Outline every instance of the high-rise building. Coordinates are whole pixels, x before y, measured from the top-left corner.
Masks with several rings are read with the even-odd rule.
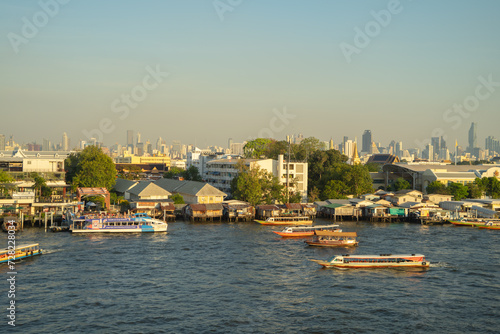
[[[1,151],[5,150],[6,143],[5,142],[5,135],[1,134],[0,135],[0,149]]]
[[[231,147],[233,143],[233,139],[231,138],[229,138],[228,141],[228,149],[231,149]]]
[[[362,152],[371,153],[372,149],[372,137],[371,130],[365,130],[362,137]]]
[[[492,136],[488,136],[485,140],[485,148],[490,151],[490,154],[494,153],[500,153],[500,141],[496,139],[496,138]]]
[[[436,152],[440,152],[441,146],[441,141],[442,137],[431,137],[431,144],[433,147],[433,151]]]
[[[50,151],[51,149],[51,143],[48,139],[44,138],[43,137],[42,150],[45,151]]]
[[[133,130],[127,130],[127,147],[133,147],[134,145],[134,134]]]
[[[69,149],[69,139],[66,133],[67,132],[64,132],[62,138],[61,149],[64,151],[68,151]]]
[[[137,135],[137,144],[142,143],[141,138],[141,133],[138,132]]]
[[[471,154],[477,146],[477,123],[473,122],[472,122],[469,130],[468,137],[468,138],[469,145],[468,150]]]

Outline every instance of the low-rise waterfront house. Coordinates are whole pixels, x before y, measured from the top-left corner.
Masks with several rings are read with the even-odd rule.
[[[201,204],[222,203],[227,194],[205,182],[191,181],[168,179],[163,178],[155,181],[155,184],[173,194],[179,194],[183,197],[185,204]]]
[[[255,209],[256,209],[256,216],[260,219],[265,219],[271,217],[277,217],[281,215],[282,211],[277,205],[257,205]]]
[[[252,221],[255,217],[255,208],[246,202],[235,200],[231,200],[227,201],[224,201],[222,205],[223,205],[223,216],[225,220],[230,221]]]
[[[441,202],[447,201],[451,201],[453,197],[452,195],[438,194],[427,194],[429,195],[424,195],[424,199],[425,199],[433,203],[438,204]]]

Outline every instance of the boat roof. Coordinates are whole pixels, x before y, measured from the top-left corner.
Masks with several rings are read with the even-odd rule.
[[[352,255],[348,254],[346,255],[336,256],[334,257],[353,258],[394,258],[413,257],[425,257],[425,255],[421,254],[390,254],[370,255]]]
[[[324,236],[343,237],[357,237],[357,233],[355,232],[341,232],[323,231],[315,231],[315,234],[319,236]]]
[[[40,245],[37,243],[33,243],[35,244],[30,244],[18,245],[18,246],[16,245],[15,249],[18,249],[30,247],[36,247]],[[4,248],[6,249],[2,249],[0,252],[4,252],[8,251],[8,248]]]
[[[298,226],[289,226],[284,229],[293,229],[295,230],[306,229],[310,230],[315,229],[328,228],[332,228],[339,227],[339,225],[325,225],[313,226],[302,225]]]

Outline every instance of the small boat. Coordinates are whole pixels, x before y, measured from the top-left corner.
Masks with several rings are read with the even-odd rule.
[[[130,217],[81,217],[72,219],[70,231],[74,233],[130,233],[153,232],[167,232],[167,223],[157,219],[152,218],[145,214],[141,213],[137,213]]]
[[[310,241],[305,241],[309,246],[330,247],[346,247],[357,246],[358,244],[357,239],[356,241],[357,233],[355,232],[343,232],[321,231],[315,231],[316,236],[314,240]]]
[[[265,220],[266,221],[258,220],[254,220],[258,223],[262,225],[310,225],[314,224],[311,218],[306,216],[284,216],[282,217],[270,217]]]
[[[325,231],[342,232],[342,230],[336,228],[340,225],[320,225],[316,226],[292,226],[286,227],[281,231],[274,231],[272,232],[279,235],[282,237],[306,237],[313,236],[315,231],[322,230],[320,231]]]
[[[383,254],[379,255],[347,255],[335,256],[328,261],[314,260],[310,260],[317,263],[325,268],[377,268],[400,267],[410,268],[414,267],[419,268],[426,268],[430,266],[430,262],[426,261],[425,256],[420,254],[393,255],[391,254]]]
[[[482,225],[476,226],[481,229],[485,229],[500,230],[500,222],[496,221],[489,221]]]
[[[41,250],[37,242],[36,244],[30,244],[9,248],[4,249],[0,251],[0,263],[11,261],[14,261],[20,259],[43,254],[42,253],[42,248]]]
[[[455,220],[450,220],[449,222],[454,225],[457,226],[469,226],[473,227],[475,226],[477,227],[485,225],[487,222],[487,221],[480,218],[461,218],[463,219]]]

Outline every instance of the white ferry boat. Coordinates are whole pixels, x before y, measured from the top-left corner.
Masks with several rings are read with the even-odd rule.
[[[340,225],[318,225],[314,226],[292,226],[286,227],[281,231],[273,231],[273,233],[277,234],[283,237],[305,237],[314,236],[316,231],[325,231],[342,232],[342,230],[336,228]]]
[[[137,213],[129,217],[98,217],[100,216],[92,217],[85,216],[78,218],[73,218],[70,227],[70,231],[74,233],[131,233],[154,232],[166,232],[168,227],[167,223],[157,219],[152,218],[145,214],[141,213]]]
[[[349,255],[335,256],[327,261],[315,260],[311,260],[326,268],[331,268],[335,267],[340,268],[377,268],[400,267],[409,267],[426,268],[430,266],[430,262],[426,261],[425,256],[420,254],[408,254],[402,255],[382,254],[380,255]]]
[[[258,223],[262,225],[311,225],[313,224],[313,220],[309,217],[305,216],[283,216],[281,217],[270,217],[265,220],[266,221],[260,220],[254,220]]]

